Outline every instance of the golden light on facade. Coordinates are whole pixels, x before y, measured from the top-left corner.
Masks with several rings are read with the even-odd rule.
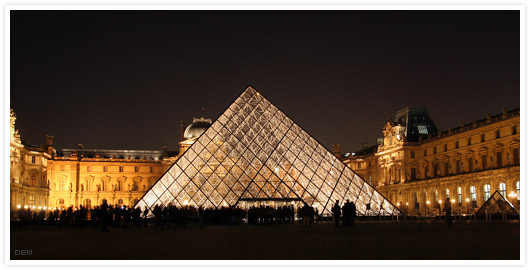
[[[43,208],[40,206],[38,206],[38,209],[41,210]]]
[[[468,198],[466,198],[466,202],[469,202],[471,200]]]
[[[426,202],[429,206],[430,202],[430,201],[426,201]]]
[[[510,191],[512,192],[508,195],[510,198],[513,198],[517,196],[517,195],[514,191]]]
[[[189,201],[188,203],[188,200],[185,200],[183,203],[183,205],[188,205]]]
[[[455,203],[455,199],[452,199],[451,202],[454,203]]]
[[[26,205],[24,205],[24,209],[28,209],[28,206]]]
[[[409,204],[407,201],[406,203],[407,207]]]
[[[397,204],[398,208],[400,205],[399,201]]]
[[[442,200],[439,200],[438,203],[441,204],[442,202]]]

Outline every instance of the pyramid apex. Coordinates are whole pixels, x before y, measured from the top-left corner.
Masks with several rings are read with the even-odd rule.
[[[253,92],[257,92],[257,91],[253,86],[249,84],[245,90],[246,93],[248,91]]]

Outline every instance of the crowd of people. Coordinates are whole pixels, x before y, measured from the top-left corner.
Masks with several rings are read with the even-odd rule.
[[[45,210],[41,209],[22,208],[12,213],[11,221],[16,221],[12,224],[21,226],[34,225],[87,226],[100,227],[102,231],[108,231],[112,227],[130,228],[132,226],[146,226],[151,223],[155,229],[168,229],[186,226],[199,226],[213,224],[233,225],[247,222],[251,224],[286,224],[295,223],[298,219],[304,227],[309,227],[319,218],[317,210],[306,204],[302,207],[296,208],[292,205],[275,208],[268,206],[251,207],[246,210],[238,207],[223,207],[215,209],[207,208],[198,208],[191,206],[178,207],[174,205],[164,206],[156,205],[151,214],[146,208],[143,212],[138,208],[132,208],[125,206],[112,206],[105,202],[101,205],[88,209],[80,205],[79,207],[57,208]],[[356,215],[355,204],[348,202],[338,210],[344,213],[344,226],[352,226]]]

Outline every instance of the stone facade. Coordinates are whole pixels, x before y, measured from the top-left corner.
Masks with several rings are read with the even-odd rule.
[[[48,170],[48,161],[51,157],[43,147],[23,145],[21,141],[20,136],[15,128],[16,114],[11,109],[10,116],[10,207],[13,211],[19,207],[26,207],[35,208],[48,206],[48,201],[49,193],[47,176]]]
[[[48,176],[50,180],[50,189],[49,206],[61,208],[72,205],[77,206],[81,205],[88,207],[99,205],[105,200],[112,205],[123,205],[132,206],[142,197],[145,192],[171,164],[167,160],[91,157],[86,157],[81,154],[65,157],[55,157],[49,164],[50,168]],[[120,150],[113,151],[121,157]]]
[[[420,138],[416,141],[408,141],[403,126],[397,121],[388,121],[383,129],[384,140],[382,144],[351,154],[344,158],[344,162],[354,170],[392,202],[406,212],[413,214],[436,214],[440,209],[440,202],[449,197],[453,205],[453,212],[462,214],[472,213],[486,201],[497,189],[519,210],[520,167],[519,163],[520,145],[520,123],[519,108],[511,111],[506,110],[501,114],[493,116],[489,115],[484,119],[441,132],[429,133],[426,138]]]

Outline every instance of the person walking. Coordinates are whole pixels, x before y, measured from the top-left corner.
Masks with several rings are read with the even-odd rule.
[[[334,217],[335,227],[339,227],[340,223],[341,213],[341,208],[339,204],[339,200],[336,200],[336,202],[332,209],[333,217]]]

